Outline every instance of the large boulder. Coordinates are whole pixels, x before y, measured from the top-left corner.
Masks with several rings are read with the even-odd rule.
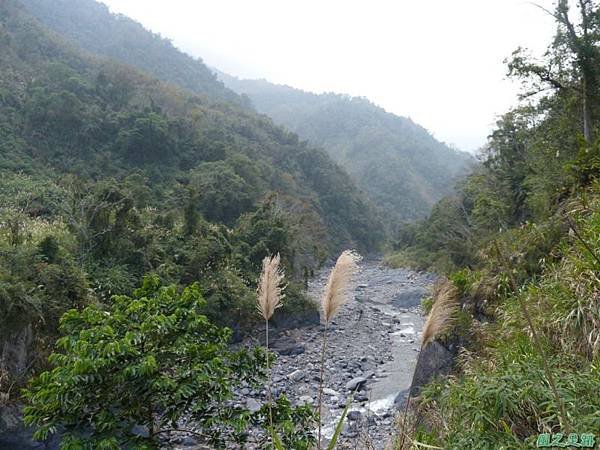
[[[320,324],[320,316],[317,307],[311,308],[308,307],[303,309],[294,311],[293,315],[285,311],[285,308],[278,308],[275,312],[271,320],[272,325],[279,330],[283,330],[299,328],[316,325]]]
[[[449,373],[452,368],[454,360],[454,354],[437,341],[432,341],[423,348],[417,362],[410,390],[411,397],[419,395],[422,387],[434,379],[437,375],[445,375]]]
[[[19,331],[7,337],[2,343],[0,350],[0,366],[10,374],[14,378],[20,378],[26,376],[26,372],[29,366],[31,349],[34,339],[32,329],[29,324]]]
[[[406,389],[397,394],[395,398],[394,403],[395,407],[399,410],[404,410],[406,406],[406,402],[408,398],[409,390],[410,389]]]
[[[350,391],[354,391],[359,389],[366,384],[367,380],[367,378],[363,377],[355,377],[346,383],[346,387],[345,385],[346,390]]]

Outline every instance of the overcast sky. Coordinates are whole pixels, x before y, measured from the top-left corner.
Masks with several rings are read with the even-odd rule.
[[[126,14],[153,31],[171,39],[176,46],[193,55],[202,57],[207,64],[241,78],[260,78],[314,92],[330,91],[366,97],[391,112],[411,118],[427,128],[438,138],[465,150],[473,151],[483,145],[497,116],[516,103],[518,85],[505,79],[506,70],[503,61],[519,44],[541,54],[551,39],[554,29],[552,18],[528,1],[519,0],[235,0],[102,0],[115,12]],[[553,0],[536,0],[537,4],[551,7]]]

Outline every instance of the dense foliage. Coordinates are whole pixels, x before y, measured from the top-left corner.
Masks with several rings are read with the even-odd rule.
[[[114,296],[105,310],[91,305],[81,311],[70,310],[61,318],[61,330],[65,335],[57,341],[58,350],[48,358],[54,369],[34,377],[24,395],[30,404],[25,409],[25,424],[39,426],[34,437],[44,441],[51,433],[62,432],[61,449],[81,449],[158,448],[168,433],[192,433],[205,443],[223,449],[226,443],[235,443],[241,447],[248,438],[247,428],[252,424],[266,426],[265,409],[253,413],[233,403],[233,388],[244,383],[258,389],[265,378],[266,354],[259,346],[251,353],[245,349],[233,352],[228,347],[230,330],[215,327],[202,313],[204,303],[198,284],[191,285],[178,294],[176,286],[162,287],[157,276],[146,278],[141,288],[134,291],[133,296]],[[273,406],[274,427],[282,432],[285,439],[299,445],[310,443],[312,438],[305,431],[312,420],[312,412],[305,408],[292,408],[284,396]],[[194,430],[180,426],[193,421]]]
[[[113,295],[131,295],[146,274],[158,275],[164,283],[183,287],[198,281],[203,298],[202,313],[217,325],[231,327],[236,339],[255,326],[254,297],[261,259],[279,252],[289,280],[288,297],[276,320],[294,310],[297,321],[314,318],[315,309],[301,290],[309,273],[343,245],[366,251],[378,249],[385,234],[373,209],[348,176],[322,152],[299,142],[297,137],[235,102],[223,102],[234,95],[214,80],[200,60],[192,63],[172,47],[127,19],[109,14],[105,7],[73,2],[78,8],[64,10],[54,2],[46,2],[57,21],[64,15],[80,13],[102,25],[87,28],[85,20],[78,24],[87,30],[129,29],[118,38],[131,43],[132,55],[147,55],[149,65],[164,56],[169,63],[168,73],[156,73],[168,80],[179,72],[194,93],[153,79],[131,67],[89,55],[48,30],[16,0],[0,1],[0,338],[3,344],[0,390],[15,395],[30,373],[44,367],[49,351],[58,335],[58,320],[65,311],[91,304],[107,305]]]
[[[42,440],[61,426],[67,430],[62,444],[67,448],[82,448],[85,444],[91,448],[118,448],[155,443],[155,436],[168,428],[175,428],[184,414],[190,414],[209,431],[230,421],[243,420],[227,408],[225,402],[231,395],[231,387],[245,380],[256,383],[264,366],[264,354],[249,355],[244,352],[232,353],[227,350],[227,333],[211,324],[201,313],[202,301],[198,284],[188,287],[179,295],[174,287],[160,287],[157,278],[147,278],[142,287],[136,290],[133,297],[114,296],[107,311],[91,305],[81,311],[71,310],[61,318],[61,330],[65,335],[56,342],[60,351],[52,354],[49,359],[56,368],[34,379],[26,396],[31,401],[25,412],[27,423],[39,425],[36,437]],[[144,436],[136,426],[146,428],[149,432]]]
[[[356,98],[330,93],[318,95],[285,86],[275,85],[263,80],[242,80],[223,74],[218,74],[227,86],[237,92],[248,96],[257,110],[271,117],[278,123],[286,126],[311,143],[323,147],[338,162],[345,167],[356,182],[385,213],[392,225],[424,217],[438,199],[451,192],[456,180],[467,173],[474,160],[467,154],[456,150],[438,141],[426,130],[408,118],[395,116],[363,98]]]
[[[105,56],[125,64],[130,64],[157,78],[182,87],[214,101],[224,101],[243,106],[248,106],[248,100],[227,89],[204,64],[201,59],[196,59],[177,50],[168,39],[149,32],[138,23],[124,15],[112,15],[104,4],[91,0],[23,0],[19,2],[27,7],[30,12],[42,20],[50,28],[70,39],[75,43],[93,53]]]
[[[397,252],[388,259],[389,264],[410,264],[447,273],[461,293],[462,318],[453,338],[465,345],[454,374],[434,383],[422,393],[419,414],[426,425],[417,429],[416,440],[445,448],[532,448],[539,433],[596,433],[600,428],[600,405],[597,394],[600,389],[600,281],[597,275],[600,268],[600,147],[598,138],[600,93],[598,76],[600,68],[600,3],[591,0],[579,2],[575,10],[569,11],[569,2],[560,0],[552,12],[557,24],[556,37],[542,60],[533,60],[520,48],[508,61],[509,74],[523,80],[525,87],[522,104],[501,117],[482,156],[482,166],[458,186],[457,194],[443,199],[424,222],[404,228],[397,239]]]

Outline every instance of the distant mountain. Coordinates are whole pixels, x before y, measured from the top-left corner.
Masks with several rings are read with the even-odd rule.
[[[104,4],[91,0],[21,0],[23,4],[48,27],[56,31],[91,53],[106,56],[123,63],[132,65],[155,77],[187,89],[196,94],[205,95],[213,99],[235,103],[248,106],[248,101],[225,87],[199,58],[194,58],[176,49],[169,40],[146,30],[141,24],[121,14],[112,14]]]
[[[220,79],[231,89],[238,93],[247,95],[258,111],[271,117],[275,122],[287,127],[312,144],[323,148],[338,162],[345,167],[360,187],[364,189],[375,203],[396,221],[412,220],[426,216],[436,202],[451,191],[458,178],[467,173],[474,162],[473,158],[467,153],[456,150],[436,140],[426,129],[409,119],[389,113],[365,99],[330,93],[319,95],[261,80],[242,80],[217,71]]]
[[[313,225],[304,225],[305,234],[310,227],[323,238],[312,243],[319,251],[353,247],[365,252],[377,248],[383,240],[382,227],[369,202],[343,170],[323,151],[299,142],[298,137],[239,103],[240,97],[223,86],[199,60],[194,61],[130,20],[110,13],[107,9],[91,0],[1,0],[0,6],[0,171],[22,172],[59,178],[69,173],[91,182],[107,179],[123,180],[134,175],[147,179],[151,193],[148,204],[166,210],[178,203],[183,195],[191,189],[197,193],[195,209],[211,222],[232,227],[241,215],[255,210],[265,198],[276,196],[279,208],[303,217]],[[40,20],[66,28],[70,36],[80,36],[88,50],[122,47],[131,51],[116,51],[133,66],[116,63],[110,59],[93,57],[77,48],[73,37],[68,44],[63,37],[45,29],[28,11],[33,11]],[[192,84],[189,90],[163,83],[132,67],[152,66],[153,61],[160,62],[164,79],[180,76]]]

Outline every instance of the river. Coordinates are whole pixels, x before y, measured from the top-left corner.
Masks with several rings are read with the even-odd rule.
[[[423,322],[419,301],[427,294],[435,278],[430,274],[424,274],[405,269],[393,269],[381,266],[379,260],[361,261],[352,289],[352,294],[329,328],[329,342],[327,355],[323,417],[325,425],[323,430],[325,437],[330,437],[350,393],[348,386],[352,381],[362,387],[355,393],[348,420],[344,427],[343,439],[350,448],[369,448],[382,449],[393,434],[395,409],[394,400],[399,393],[409,388],[420,347],[420,333]],[[320,352],[322,340],[322,326],[289,330],[283,338],[288,347],[293,343],[304,351],[295,355],[281,355],[273,369],[274,390],[285,394],[296,403],[316,404],[317,398]],[[320,300],[330,269],[321,271],[309,285],[308,293],[316,301]]]
[[[409,388],[420,347],[420,335],[423,321],[420,308],[420,300],[427,295],[434,280],[434,276],[405,269],[393,269],[381,266],[379,260],[367,260],[360,263],[358,272],[354,278],[349,299],[329,326],[323,402],[323,436],[329,439],[349,398],[353,400],[337,448],[381,450],[385,448],[394,434],[394,424],[397,411],[393,401],[399,394]],[[284,394],[295,404],[317,405],[322,340],[324,327],[317,325],[283,331],[270,347],[279,355],[271,373],[271,390],[274,397]],[[246,385],[237,391],[237,402],[253,411],[258,410],[267,399],[266,390],[257,391]],[[321,270],[309,284],[308,294],[317,303],[321,298],[331,267]],[[170,448],[190,450],[197,448],[192,437],[174,439]],[[359,386],[352,394],[352,385]],[[249,444],[248,449],[256,448]]]

